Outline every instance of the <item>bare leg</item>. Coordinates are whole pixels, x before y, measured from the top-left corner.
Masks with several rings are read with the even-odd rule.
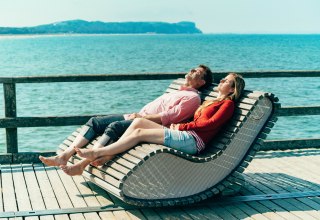
[[[106,157],[99,158],[99,159],[95,161],[91,161],[91,160],[85,158],[78,162],[78,163],[70,165],[61,165],[60,168],[67,174],[71,176],[80,175],[82,174],[86,166],[88,166],[91,162],[91,165],[95,166],[99,166],[104,164],[107,161],[112,159],[114,157],[112,156],[104,156]],[[92,149],[96,149],[104,147],[105,146],[101,145],[99,141],[95,143]],[[73,149],[74,151],[74,148]]]
[[[74,147],[80,148],[86,145],[89,141],[81,135],[78,135],[71,145],[62,153],[56,156],[48,157],[39,156],[39,158],[42,162],[48,166],[55,166],[66,165],[69,159],[75,152]]]
[[[73,176],[77,175],[81,175],[87,166],[90,164],[91,160],[85,159],[84,159],[79,162],[75,164],[71,165],[60,165],[60,168],[68,175]],[[103,157],[106,158],[108,160],[110,160],[114,157],[112,156],[106,156],[108,157]]]
[[[87,165],[89,165],[92,161],[85,158],[79,161],[79,162],[75,164],[69,165],[64,164],[60,165],[60,168],[67,174],[71,176],[80,175],[84,172],[83,171]],[[98,142],[97,141],[93,147],[94,148],[99,148],[104,147]],[[75,152],[74,147],[72,150]],[[71,148],[71,145],[70,146]]]
[[[162,129],[163,127],[163,126],[159,124],[149,120],[142,118],[136,118],[121,137],[120,137],[119,141],[120,140],[128,136],[135,130],[138,128],[149,129]]]
[[[109,156],[118,154],[123,152],[133,147],[140,142],[149,142],[159,144],[163,144],[164,140],[164,132],[163,128],[157,129],[143,129],[139,128],[135,130],[130,134],[130,135],[117,141],[117,142],[110,145],[106,148],[94,149],[83,149],[75,148],[75,149],[79,156],[86,158],[90,160],[95,160],[98,158],[105,156]]]
[[[114,156],[106,156],[98,158],[90,163],[92,166],[101,166],[103,165],[108,161],[114,158]],[[113,141],[109,141],[107,145],[109,145],[113,143]],[[104,147],[106,147],[105,145]]]

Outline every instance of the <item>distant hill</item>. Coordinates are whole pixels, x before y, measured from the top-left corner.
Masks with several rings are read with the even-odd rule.
[[[175,23],[157,22],[104,22],[98,21],[90,22],[82,20],[72,20],[68,21],[57,22],[50,24],[31,27],[23,27],[19,28],[15,27],[0,27],[0,34],[74,34],[140,34],[151,33],[160,34],[188,34],[203,33],[196,27],[195,23],[186,21],[182,22]]]

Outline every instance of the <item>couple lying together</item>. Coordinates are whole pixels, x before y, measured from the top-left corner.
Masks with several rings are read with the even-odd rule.
[[[162,95],[142,108],[140,112],[131,114],[121,115],[109,115],[101,117],[93,117],[84,126],[73,142],[63,153],[56,156],[48,157],[39,156],[39,159],[48,166],[59,166],[67,175],[81,175],[87,165],[99,166],[110,160],[120,153],[124,152],[142,142],[146,142],[165,145],[165,146],[190,154],[197,154],[204,150],[206,145],[232,116],[235,108],[235,103],[240,97],[245,85],[243,78],[239,74],[231,73],[221,80],[218,86],[218,95],[216,99],[205,101],[201,105],[201,100],[199,94],[198,89],[209,86],[212,82],[212,72],[206,65],[200,65],[196,68],[191,70],[185,77],[185,83],[178,91]],[[67,160],[76,153],[83,158],[80,162],[72,165],[67,165]],[[101,136],[91,149],[81,149],[97,136]],[[193,116],[192,122],[185,122]]]

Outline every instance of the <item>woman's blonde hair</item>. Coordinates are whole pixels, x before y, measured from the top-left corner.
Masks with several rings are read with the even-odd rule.
[[[231,100],[238,101],[242,94],[245,87],[245,82],[243,78],[240,74],[233,73],[229,73],[228,75],[232,75],[234,79],[233,84],[234,92],[228,96],[230,99]]]
[[[234,79],[231,83],[232,83],[232,88],[234,88],[234,92],[225,97],[219,98],[217,98],[213,100],[204,101],[201,106],[197,109],[197,112],[200,111],[204,108],[216,102],[218,102],[224,100],[229,100],[238,101],[242,94],[245,86],[245,82],[243,78],[240,74],[233,73],[229,73],[228,75],[232,75]]]

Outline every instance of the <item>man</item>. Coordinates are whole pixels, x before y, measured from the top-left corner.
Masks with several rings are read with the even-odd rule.
[[[80,148],[84,146],[97,136],[102,135],[93,147],[98,148],[103,147],[117,140],[125,131],[129,126],[134,118],[142,117],[163,125],[164,126],[169,126],[173,123],[176,124],[185,121],[193,116],[194,113],[201,103],[201,100],[198,93],[199,88],[209,86],[212,82],[212,72],[206,65],[200,65],[196,68],[191,70],[185,77],[185,83],[178,91],[162,95],[142,108],[139,113],[135,113],[123,115],[109,115],[101,117],[94,117],[90,119],[82,129],[82,130],[73,142],[62,154],[51,157],[47,157],[39,156],[39,159],[45,164],[49,166],[59,166],[69,175],[81,175],[84,169],[90,162],[89,160],[85,159],[76,165],[66,166],[68,160],[75,152],[74,147]],[[94,163],[95,166],[102,165],[108,158],[102,158]]]

